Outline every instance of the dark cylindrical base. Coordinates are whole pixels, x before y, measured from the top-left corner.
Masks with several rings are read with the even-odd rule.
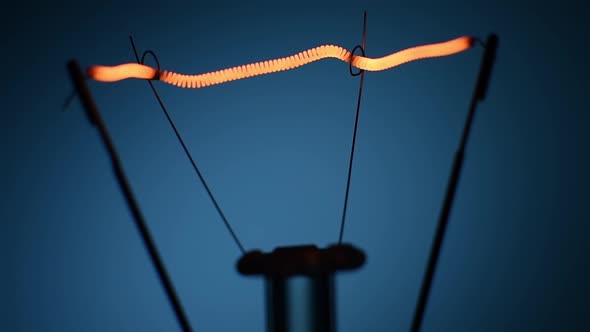
[[[334,304],[335,291],[333,282],[335,273],[341,271],[348,271],[360,268],[365,263],[365,256],[363,252],[349,244],[341,244],[322,249],[312,245],[285,247],[280,247],[267,254],[257,250],[251,251],[242,256],[237,264],[238,271],[244,275],[257,275],[264,276],[266,281],[267,315],[267,332],[336,332],[336,325]]]
[[[336,330],[335,322],[333,274],[327,273],[313,276],[299,276],[287,278],[281,277],[266,277],[267,313],[267,332],[332,332]]]

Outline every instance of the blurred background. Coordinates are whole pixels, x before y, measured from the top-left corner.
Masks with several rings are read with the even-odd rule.
[[[449,226],[422,331],[588,331],[588,221],[589,117],[584,93],[588,87],[586,24],[581,4],[568,0],[542,5],[539,1],[393,2],[284,3],[126,2],[55,1],[36,5],[17,3],[3,10],[1,141],[0,249],[2,253],[0,331],[180,331],[113,174],[110,161],[96,128],[90,125],[77,98],[64,113],[61,105],[73,89],[65,63],[74,58],[84,66],[136,62],[128,38],[132,34],[140,52],[149,49],[157,54],[162,68],[188,74],[205,72],[291,54],[323,44],[335,44],[350,49],[361,43],[363,10],[368,11],[366,56],[379,57],[407,47],[470,35],[485,39],[490,32],[498,33],[500,44],[487,98],[478,109]],[[182,89],[154,82],[219,203],[247,250],[300,244],[333,245],[338,239],[359,81],[348,74],[348,65],[332,58],[293,70],[200,89]],[[344,240],[365,250],[369,260],[361,270],[337,276],[337,318],[339,331],[408,331],[445,188],[478,71],[482,49],[477,47],[456,56],[415,62],[391,70],[366,74]],[[234,267],[241,254],[227,232],[145,81],[129,80],[111,84],[88,82],[121,156],[126,173],[195,331],[264,331],[265,324],[263,279],[241,277]]]

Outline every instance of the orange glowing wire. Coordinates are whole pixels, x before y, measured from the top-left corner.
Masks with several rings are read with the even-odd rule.
[[[131,63],[114,66],[91,66],[86,73],[94,80],[104,82],[113,82],[129,78],[146,79],[152,80],[157,79],[166,83],[185,88],[200,88],[222,83],[275,72],[293,69],[324,58],[335,58],[351,64],[360,69],[370,71],[380,71],[392,68],[415,60],[452,55],[466,50],[474,45],[474,38],[465,36],[444,42],[419,46],[402,50],[380,58],[370,58],[352,54],[347,50],[341,47],[333,45],[324,45],[301,52],[291,56],[243,65],[197,75],[186,75],[164,70],[158,70],[146,65]]]

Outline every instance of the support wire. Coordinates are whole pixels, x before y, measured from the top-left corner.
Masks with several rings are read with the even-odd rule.
[[[352,142],[348,170],[344,203],[339,234],[338,244],[342,243],[346,218],[349,196],[352,172],[358,125],[364,80],[365,70],[362,70],[358,73],[353,73],[351,67],[349,68],[351,76],[356,76],[360,74],[360,82],[357,103],[355,121]],[[365,53],[366,43],[366,33],[367,13],[365,9],[363,19],[363,25],[362,46],[358,46],[353,49],[353,53],[356,48],[360,48],[364,57]]]
[[[161,108],[172,128],[186,155],[190,161],[193,168],[200,180],[212,202],[217,212],[221,218],[226,228],[243,255],[246,252],[244,248],[227,219],[220,206],[203,176],[187,147],[180,133],[154,85],[152,81],[148,79],[148,83]],[[138,63],[143,64],[146,56],[148,54],[152,55],[157,64],[158,70],[160,70],[160,66],[159,61],[154,52],[149,50],[145,51],[140,61],[140,59],[132,36],[129,36],[132,48],[135,56]]]

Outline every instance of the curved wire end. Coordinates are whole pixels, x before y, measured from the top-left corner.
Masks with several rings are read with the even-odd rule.
[[[486,48],[486,44],[485,43],[481,38],[477,37],[472,37],[472,44],[471,46],[476,43],[480,45],[481,46],[485,49]]]
[[[75,88],[74,88],[70,94],[64,99],[64,103],[62,104],[62,108],[61,112],[65,112],[70,106],[74,99],[77,95],[77,92]],[[92,76],[90,75],[89,68],[85,74],[84,79],[87,80],[92,79]]]
[[[67,111],[69,107],[77,95],[75,88],[65,99],[63,104],[61,112],[63,112]]]
[[[69,95],[64,99],[64,103],[62,104],[62,108],[61,112],[63,112],[67,111],[74,99],[77,95],[77,93],[76,89],[73,89]],[[84,77],[85,80],[88,80],[92,78],[88,71]]]

